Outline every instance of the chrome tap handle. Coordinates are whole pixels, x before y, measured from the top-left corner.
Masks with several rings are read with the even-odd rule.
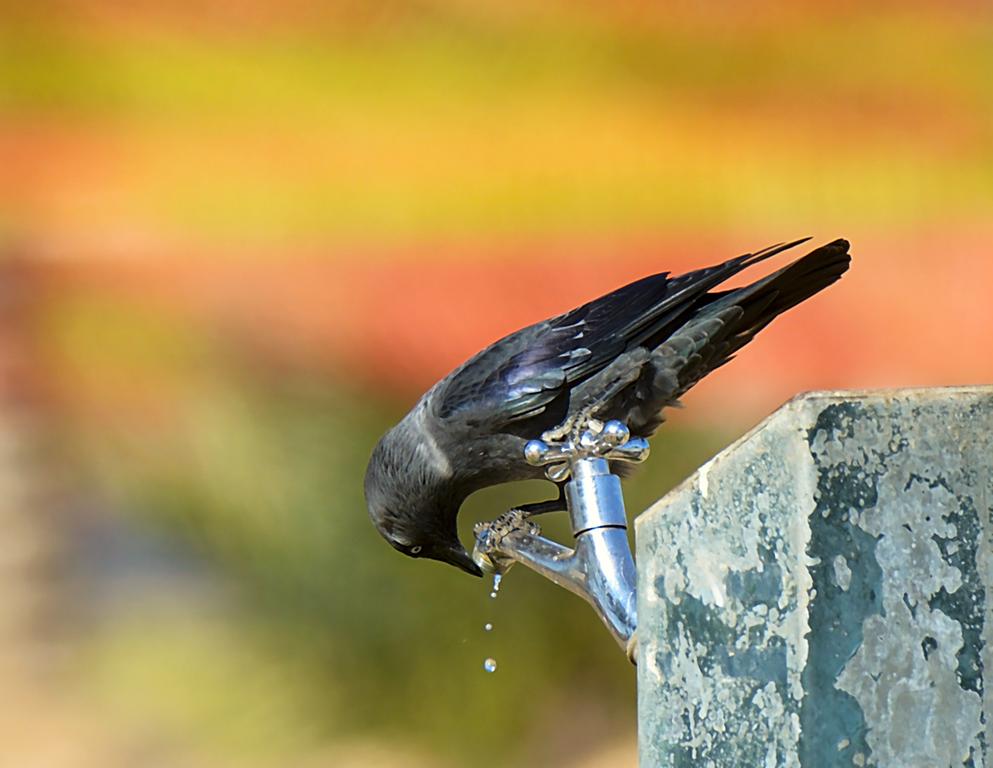
[[[644,461],[648,458],[650,451],[650,446],[647,440],[643,438],[632,438],[632,439],[608,452],[604,457],[611,461],[624,461],[634,463],[640,463]]]
[[[524,449],[525,460],[533,466],[543,466],[569,460],[573,457],[572,442],[558,443],[547,443],[541,440],[534,439],[527,442]]]
[[[571,475],[573,463],[581,459],[604,458],[611,461],[642,462],[647,458],[650,450],[647,440],[639,437],[631,438],[629,428],[617,419],[602,423],[591,420],[587,428],[581,432],[577,440],[567,440],[560,442],[547,442],[543,440],[531,440],[525,445],[524,454],[526,461],[533,466],[546,466],[546,477],[555,482],[563,482]]]

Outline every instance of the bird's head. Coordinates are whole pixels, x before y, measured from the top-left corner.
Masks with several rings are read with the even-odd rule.
[[[389,432],[375,448],[367,469],[364,486],[369,515],[377,530],[396,550],[410,557],[432,559],[447,563],[475,576],[482,576],[482,571],[459,540],[457,529],[457,515],[461,502],[446,491],[426,469],[419,465],[416,452],[404,457]]]

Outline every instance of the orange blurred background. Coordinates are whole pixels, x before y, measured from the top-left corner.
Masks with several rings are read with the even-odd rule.
[[[283,766],[634,765],[633,673],[585,605],[529,574],[513,573],[493,606],[484,586],[439,566],[400,559],[378,539],[365,517],[359,482],[371,445],[426,387],[490,340],[651,272],[688,270],[790,238],[851,239],[854,263],[842,282],[769,327],[735,362],[698,386],[657,441],[652,462],[628,487],[629,508],[635,513],[784,400],[803,389],[975,383],[993,381],[993,258],[993,9],[979,2],[672,4],[471,0],[369,2],[80,0],[0,4],[0,359],[4,373],[0,419],[3,538],[0,557],[0,763],[22,766]],[[466,525],[543,490],[527,487],[489,492],[469,504]],[[491,654],[501,663],[492,677],[479,666]]]

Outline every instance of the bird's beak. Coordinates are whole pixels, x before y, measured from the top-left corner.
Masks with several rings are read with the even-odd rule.
[[[474,576],[482,577],[483,572],[460,543],[456,543],[445,550],[443,556],[439,558]]]

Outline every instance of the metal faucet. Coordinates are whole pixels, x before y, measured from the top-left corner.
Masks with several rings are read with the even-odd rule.
[[[558,484],[571,477],[565,486],[566,501],[576,542],[575,548],[571,549],[540,535],[540,528],[524,511],[512,510],[493,521],[476,524],[473,560],[486,571],[502,574],[515,562],[520,562],[589,602],[633,663],[636,646],[636,570],[627,536],[627,522],[619,477],[610,471],[610,461],[642,462],[649,454],[649,444],[644,438],[631,438],[628,428],[619,421],[600,422],[592,420],[577,437],[559,442],[529,440],[524,449],[524,459],[533,466],[546,466],[546,476]]]

